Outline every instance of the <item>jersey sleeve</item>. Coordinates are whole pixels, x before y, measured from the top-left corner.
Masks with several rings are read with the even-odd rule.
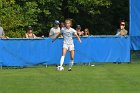
[[[74,29],[72,29],[73,34],[77,34],[77,31]]]

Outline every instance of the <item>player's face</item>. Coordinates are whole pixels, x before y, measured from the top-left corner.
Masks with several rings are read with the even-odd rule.
[[[70,21],[66,21],[65,24],[66,27],[69,28],[71,27],[71,22]]]

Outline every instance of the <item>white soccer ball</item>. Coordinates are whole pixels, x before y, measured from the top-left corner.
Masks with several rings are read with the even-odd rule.
[[[59,71],[63,71],[64,69],[64,67],[60,66],[58,66],[57,69]]]
[[[91,65],[92,67],[96,65]]]

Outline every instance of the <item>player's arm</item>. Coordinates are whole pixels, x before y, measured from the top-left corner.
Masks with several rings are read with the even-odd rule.
[[[59,37],[63,34],[61,33],[60,33],[51,41],[53,42]]]
[[[82,42],[80,38],[77,34],[76,32],[75,35],[78,39],[78,40],[81,44]]]

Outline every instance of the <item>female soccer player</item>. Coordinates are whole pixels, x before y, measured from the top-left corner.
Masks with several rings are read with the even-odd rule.
[[[54,38],[52,42],[54,42],[59,36],[63,35],[64,39],[63,44],[62,55],[60,61],[60,67],[62,67],[64,62],[64,60],[67,50],[71,51],[70,52],[70,55],[71,59],[69,64],[69,68],[68,71],[72,71],[72,67],[74,62],[74,47],[73,38],[72,38],[74,34],[78,39],[81,44],[81,39],[79,37],[76,32],[77,31],[72,28],[71,27],[72,23],[71,19],[66,19],[65,22],[65,26],[61,31],[56,37],[57,38]]]

